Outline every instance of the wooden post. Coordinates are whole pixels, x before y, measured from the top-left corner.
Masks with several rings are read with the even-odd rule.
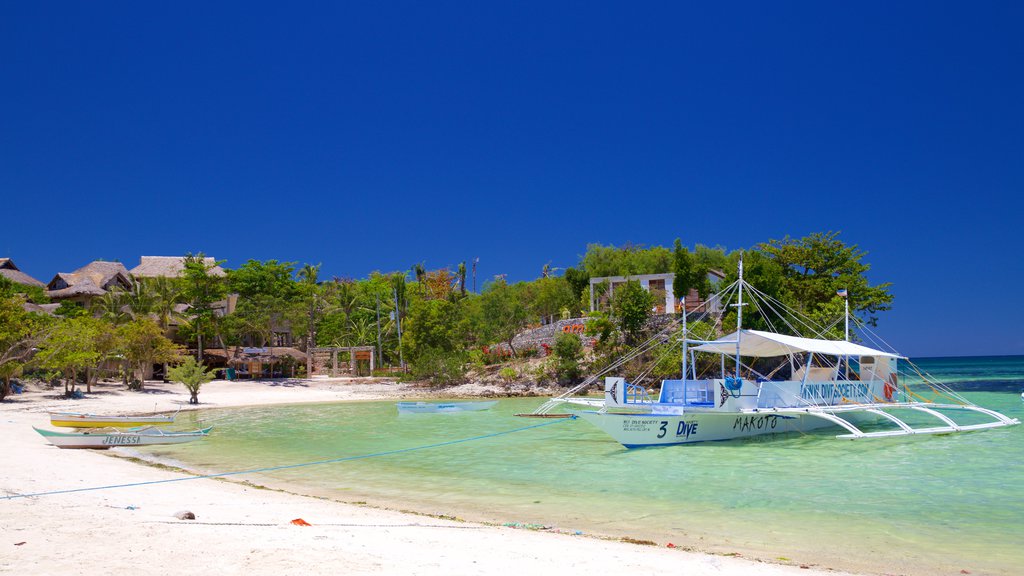
[[[332,360],[331,377],[333,378],[337,376],[338,351],[336,348],[332,350]]]
[[[353,348],[349,348],[350,360],[349,359],[350,371],[350,375],[354,376],[357,375],[357,367],[355,349]]]

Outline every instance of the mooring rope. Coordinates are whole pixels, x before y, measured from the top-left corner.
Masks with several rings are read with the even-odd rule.
[[[349,456],[304,463],[275,466],[246,470],[150,481],[91,487],[57,490],[34,493],[0,496],[0,499],[11,500],[15,499],[92,491],[143,486],[195,480],[216,478],[273,471],[365,459],[411,452],[487,439],[551,425],[571,420],[576,420],[576,416],[556,419],[550,421],[509,430],[491,433],[473,437],[447,441],[426,445],[353,456]]]

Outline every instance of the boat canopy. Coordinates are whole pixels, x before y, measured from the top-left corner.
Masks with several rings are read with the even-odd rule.
[[[742,330],[692,348],[692,350],[724,354],[735,354],[738,335],[740,344],[739,352],[741,356],[756,357],[774,357],[808,352],[833,356],[880,356],[900,358],[898,354],[874,349],[847,341],[828,340],[799,337],[754,330]]]

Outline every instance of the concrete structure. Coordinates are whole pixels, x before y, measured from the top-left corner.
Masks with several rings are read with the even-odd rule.
[[[672,272],[662,274],[647,274],[626,276],[596,277],[590,279],[590,312],[595,311],[610,301],[616,288],[621,286],[629,281],[638,281],[643,289],[655,295],[655,305],[652,311],[655,314],[674,314],[682,311],[674,295],[674,280],[675,276]],[[719,311],[720,303],[715,297],[706,303],[700,297],[696,289],[690,289],[685,299],[685,307],[688,312],[692,312],[701,308],[707,304],[709,311]],[[719,270],[708,270],[708,280],[713,287],[717,286],[726,276]],[[596,290],[596,286],[608,286],[605,291]]]
[[[648,274],[625,276],[601,277],[591,278],[589,287],[590,291],[590,311],[597,311],[598,305],[610,301],[616,288],[621,286],[630,281],[638,281],[644,290],[652,293],[655,297],[655,306],[653,312],[657,314],[676,314],[676,302],[673,292],[673,284],[675,275],[671,273],[663,274]],[[607,292],[595,295],[595,287],[601,285],[607,285]]]
[[[331,378],[337,376],[339,372],[339,353],[349,353],[348,371],[350,375],[357,375],[358,371],[357,360],[368,360],[371,375],[376,368],[375,361],[375,346],[358,346],[356,347],[319,347],[311,349],[314,359],[314,373],[320,373],[329,366]]]

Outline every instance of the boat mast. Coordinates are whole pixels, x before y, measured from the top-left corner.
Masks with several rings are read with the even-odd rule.
[[[687,323],[687,315],[685,303],[685,296],[679,299],[682,313],[682,369],[681,377],[684,383],[686,379],[687,363],[688,340]]]
[[[740,358],[742,317],[743,303],[743,256],[741,251],[739,260],[738,271],[738,291],[737,318],[736,359],[736,371],[735,376],[739,381],[741,370],[741,362]]]
[[[849,331],[849,305],[848,292],[844,289],[842,294],[844,301],[844,337],[847,342],[851,341],[850,340]]]

